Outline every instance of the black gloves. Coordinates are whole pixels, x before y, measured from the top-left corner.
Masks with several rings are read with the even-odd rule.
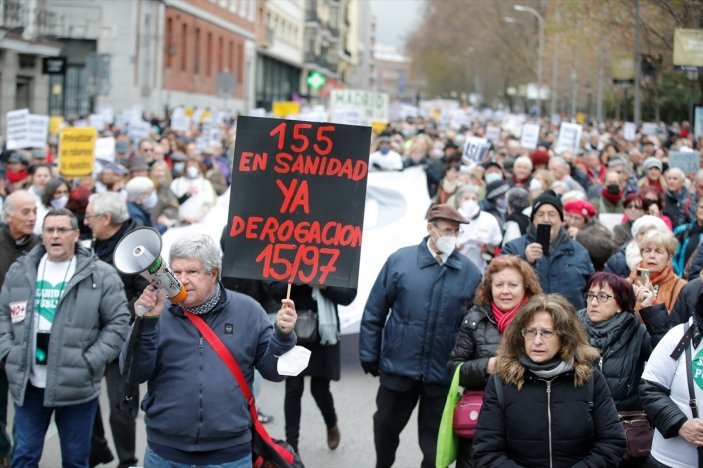
[[[370,374],[376,378],[379,374],[378,364],[377,363],[369,362],[363,362],[362,360],[361,365],[363,369],[366,374]]]

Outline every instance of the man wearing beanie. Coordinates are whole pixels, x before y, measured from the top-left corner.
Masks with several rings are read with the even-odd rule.
[[[564,217],[562,203],[552,190],[547,190],[534,200],[530,219],[531,223],[526,234],[506,244],[501,254],[516,255],[528,261],[534,268],[540,280],[540,285],[545,293],[557,293],[562,295],[573,304],[577,310],[585,307],[584,295],[588,278],[595,272],[588,251],[576,240],[572,240],[564,228]],[[536,241],[537,228],[538,224],[550,224],[549,252],[545,256],[541,244]]]
[[[381,378],[376,400],[377,408],[373,418],[376,467],[389,467],[393,465],[400,435],[418,402],[418,440],[423,456],[422,467],[435,467],[437,436],[450,380],[445,368],[464,314],[473,304],[474,293],[481,280],[481,274],[468,258],[455,250],[460,225],[470,222],[450,205],[440,204],[432,207],[427,216],[427,236],[418,245],[402,248],[391,255],[380,272],[368,298],[361,321],[359,340],[360,361],[365,372]]]

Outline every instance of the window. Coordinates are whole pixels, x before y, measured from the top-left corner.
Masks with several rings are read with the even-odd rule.
[[[237,81],[239,82],[243,82],[243,72],[244,74],[243,65],[243,58],[244,54],[243,45],[240,44],[239,47],[237,61]]]
[[[217,56],[218,56],[217,69],[218,73],[222,72],[224,67],[224,61],[223,57],[224,51],[224,41],[222,37],[219,37],[218,41]]]
[[[199,56],[201,51],[200,42],[200,28],[196,27],[195,32],[195,41],[194,52],[195,50],[194,59],[194,74],[198,75],[200,72],[200,63]]]
[[[188,35],[187,26],[186,23],[182,24],[181,47],[181,71],[187,71],[187,39]]]
[[[228,59],[228,68],[230,72],[234,72],[234,43],[231,39],[229,42]]]
[[[172,60],[173,50],[172,44],[173,28],[173,19],[169,17],[166,22],[166,45],[165,56],[166,68],[169,69],[173,66]]]
[[[207,34],[206,51],[206,62],[205,75],[209,77],[212,75],[212,58],[213,38],[212,33],[208,32]]]

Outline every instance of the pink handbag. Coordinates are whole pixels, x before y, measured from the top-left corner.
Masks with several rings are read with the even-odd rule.
[[[484,390],[472,391],[467,390],[463,394],[454,411],[453,426],[453,433],[459,437],[470,439],[474,438],[480,412],[483,402]]]

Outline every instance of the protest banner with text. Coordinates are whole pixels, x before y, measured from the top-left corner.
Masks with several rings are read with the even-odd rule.
[[[237,131],[233,160],[232,183],[223,266],[223,276],[356,288],[360,260],[371,128],[367,127],[241,116],[237,122]]]
[[[59,171],[63,176],[70,177],[92,176],[95,155],[94,154],[97,132],[95,128],[88,127],[84,128],[68,127],[61,130],[59,142]]]

